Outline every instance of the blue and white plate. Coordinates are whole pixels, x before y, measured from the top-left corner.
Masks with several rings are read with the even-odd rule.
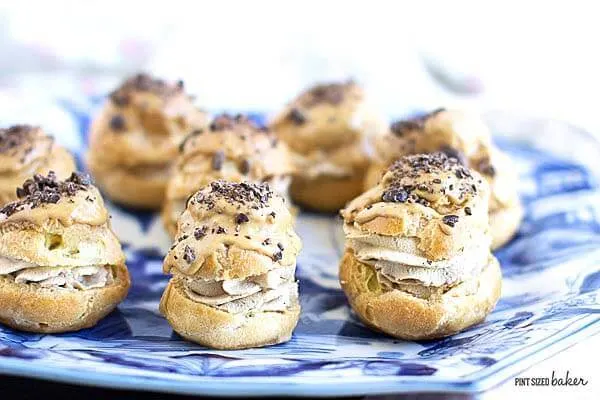
[[[487,116],[499,145],[512,156],[521,174],[520,190],[526,209],[526,217],[516,238],[497,253],[502,265],[505,280],[502,300],[484,323],[452,337],[440,340],[413,342],[395,340],[365,328],[350,311],[337,280],[338,262],[342,248],[340,220],[332,216],[301,214],[297,228],[305,243],[298,265],[303,312],[291,342],[273,347],[241,351],[215,351],[187,342],[173,332],[156,309],[167,279],[161,272],[162,259],[170,243],[157,215],[135,213],[112,205],[113,227],[123,241],[133,282],[128,298],[118,309],[93,328],[70,334],[48,335],[21,333],[0,326],[0,373],[12,374],[88,385],[211,395],[307,395],[332,396],[427,391],[472,392],[486,390],[533,364],[600,330],[598,299],[600,291],[600,193],[597,181],[600,159],[600,144],[586,133],[563,123],[525,119],[495,113]],[[85,113],[77,116],[84,126],[88,120]]]

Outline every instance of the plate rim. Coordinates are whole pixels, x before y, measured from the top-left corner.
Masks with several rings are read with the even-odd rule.
[[[357,396],[414,393],[434,393],[438,392],[472,394],[486,391],[502,383],[539,362],[551,357],[581,341],[600,333],[600,316],[588,315],[581,318],[591,320],[572,332],[567,329],[561,331],[561,335],[548,338],[515,353],[499,363],[499,366],[488,371],[481,377],[476,374],[472,377],[464,379],[436,379],[424,383],[423,378],[379,376],[363,377],[354,377],[352,382],[341,385],[331,382],[331,378],[307,378],[305,382],[299,383],[288,377],[207,377],[192,374],[183,379],[167,379],[148,376],[144,377],[105,372],[80,371],[76,369],[62,368],[58,369],[48,365],[34,367],[35,360],[24,360],[6,357],[0,357],[3,361],[0,373],[8,375],[34,378],[63,383],[107,388],[189,395],[220,396],[238,396],[257,397],[261,396],[330,397],[353,395]],[[235,386],[243,385],[243,394]],[[369,384],[377,383],[377,388],[371,388]]]

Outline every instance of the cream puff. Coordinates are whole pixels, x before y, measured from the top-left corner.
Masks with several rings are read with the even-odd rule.
[[[166,191],[166,197],[162,215],[166,229],[173,237],[177,230],[177,220],[185,208],[186,200],[196,191],[212,182],[220,179],[235,182],[249,181],[258,183],[267,182],[272,190],[287,200],[289,184],[293,168],[287,146],[276,138],[270,130],[259,127],[243,115],[231,116],[224,114],[216,117],[206,130],[197,130],[188,136],[180,148],[180,152]]]
[[[166,188],[179,147],[184,138],[192,131],[205,128],[208,122],[206,114],[194,106],[191,97],[185,93],[182,80],[172,84],[141,73],[127,80],[111,94],[92,124],[90,134],[90,147],[87,157],[88,166],[100,188],[114,201],[132,207],[147,209],[161,209]]]
[[[455,110],[439,109],[421,117],[394,122],[391,126],[388,134],[377,139],[375,146],[375,156],[365,179],[365,190],[375,186],[389,165],[404,155],[426,153],[441,151],[456,158],[461,162],[477,171],[487,179],[491,189],[489,210],[493,249],[498,248],[510,240],[518,229],[523,215],[523,211],[517,190],[518,176],[507,155],[493,145],[490,130],[479,117]]]
[[[378,184],[352,201],[342,212],[346,242],[345,252],[340,267],[340,279],[341,285],[354,311],[366,325],[395,337],[410,340],[439,338],[459,332],[483,320],[493,309],[501,293],[501,271],[497,261],[491,252],[488,218],[489,188],[486,180],[478,173],[462,165],[454,158],[441,153],[404,156],[391,166]]]
[[[279,114],[273,120],[270,126],[276,133],[291,149],[297,173],[292,180],[290,191],[293,200],[301,206],[318,211],[330,212],[339,210],[350,200],[362,192],[365,172],[368,167],[373,138],[386,132],[387,128],[385,123],[367,103],[362,89],[355,83],[351,81],[344,83],[335,83],[318,85],[307,90],[294,100]]]
[[[216,181],[194,194],[187,203],[186,209],[179,219],[176,240],[164,260],[164,271],[172,275],[160,303],[160,310],[177,333],[187,339],[212,348],[225,349],[238,349],[271,345],[288,341],[299,319],[298,287],[295,277],[296,258],[302,245],[293,227],[293,219],[282,197],[271,191],[267,183],[258,184],[245,182],[239,183]]]
[[[0,313],[0,322],[15,329],[33,332],[52,333],[74,331],[93,326],[116,307],[126,296],[130,283],[129,277],[120,243],[110,227],[109,216],[100,194],[86,175],[74,173],[66,180],[59,180],[51,171],[47,176],[36,175],[17,189],[18,200],[7,204],[0,211]]]
[[[35,174],[47,174],[51,169],[59,179],[66,179],[76,168],[75,160],[72,155],[65,149],[57,144],[52,136],[48,136],[41,128],[28,125],[17,125],[0,129],[0,207],[11,201],[17,200],[16,189],[29,177]]]

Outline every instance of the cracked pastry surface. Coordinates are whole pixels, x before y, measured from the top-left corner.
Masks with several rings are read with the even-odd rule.
[[[287,106],[271,122],[271,127],[284,142],[290,147],[297,172],[292,181],[291,192],[293,200],[306,207],[322,211],[337,211],[349,200],[359,194],[362,190],[360,182],[364,179],[364,172],[368,165],[374,138],[385,133],[388,127],[368,103],[361,87],[353,81],[342,83],[333,83],[316,85],[302,93]]]
[[[176,233],[178,216],[185,210],[185,203],[189,196],[210,183],[221,179],[233,182],[268,182],[272,190],[287,200],[289,184],[293,168],[287,146],[274,135],[270,130],[260,127],[243,115],[232,116],[223,114],[216,117],[206,129],[197,130],[187,137],[180,147],[180,151],[171,177],[168,183],[162,217],[166,228],[173,237]]]
[[[86,175],[75,173],[65,180],[60,180],[51,172],[46,176],[36,174],[17,189],[18,200],[7,204],[0,211],[0,302],[3,306],[0,310],[0,322],[17,329],[44,333],[73,331],[92,326],[116,307],[126,296],[130,284],[124,256],[119,242],[110,227],[109,217],[100,194]]]
[[[176,332],[188,339],[210,347],[228,349],[264,346],[288,341],[299,317],[298,287],[295,277],[296,258],[302,245],[293,228],[293,219],[282,197],[273,192],[266,183],[233,182],[215,181],[190,197],[186,209],[180,217],[175,242],[164,260],[164,272],[173,275],[161,299],[160,309]]]
[[[389,133],[377,139],[375,146],[375,156],[365,179],[365,190],[375,186],[388,166],[401,156],[441,151],[456,158],[467,166],[475,170],[485,177],[490,186],[490,203],[489,207],[491,231],[494,249],[509,241],[518,228],[523,214],[517,190],[518,176],[507,155],[493,145],[489,129],[479,117],[456,110],[439,109],[420,117],[398,121],[391,124]]]
[[[15,125],[8,128],[0,128],[0,206],[17,199],[16,190],[26,179],[36,173],[45,174],[53,170],[60,179],[66,179],[76,168],[74,158],[67,150],[58,145],[53,137],[46,135],[40,127],[28,125]]]
[[[90,136],[90,149],[87,155],[88,165],[101,189],[117,202],[138,208],[157,209],[161,207],[166,187],[179,147],[185,136],[197,129],[204,129],[208,123],[206,114],[194,105],[190,96],[185,93],[183,82],[170,83],[144,74],[138,74],[128,79],[110,95],[99,114],[93,121]]]
[[[380,183],[350,202],[342,212],[346,242],[346,250],[340,266],[340,282],[353,308],[366,324],[396,337],[407,339],[420,339],[440,337],[455,333],[484,319],[494,306],[499,295],[501,282],[499,266],[491,253],[488,219],[489,187],[486,180],[478,173],[465,167],[455,158],[441,152],[402,157],[387,170]]]

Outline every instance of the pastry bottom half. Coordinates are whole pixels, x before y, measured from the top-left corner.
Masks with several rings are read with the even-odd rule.
[[[357,260],[351,250],[346,250],[340,265],[340,282],[351,306],[361,320],[368,326],[397,338],[408,340],[418,340],[440,338],[454,334],[480,322],[493,310],[501,294],[502,277],[498,261],[491,254],[488,264],[479,275],[450,288],[444,292],[434,294],[426,298],[422,298],[398,289],[388,290],[379,283],[376,272],[372,267]]]
[[[186,339],[211,348],[228,350],[267,346],[282,343],[290,340],[294,329],[297,325],[300,313],[300,306],[298,305],[289,308],[284,312],[258,312],[242,314],[232,314],[192,300],[186,293],[182,282],[176,278],[172,278],[169,282],[161,299],[160,310],[175,331]]]
[[[91,327],[117,307],[119,303],[123,301],[128,292],[130,284],[129,274],[125,265],[113,266],[113,282],[105,287],[83,290],[59,288],[44,288],[34,283],[16,283],[12,277],[6,275],[0,276],[0,322],[14,329],[32,332],[45,333],[56,333],[74,331]]]

